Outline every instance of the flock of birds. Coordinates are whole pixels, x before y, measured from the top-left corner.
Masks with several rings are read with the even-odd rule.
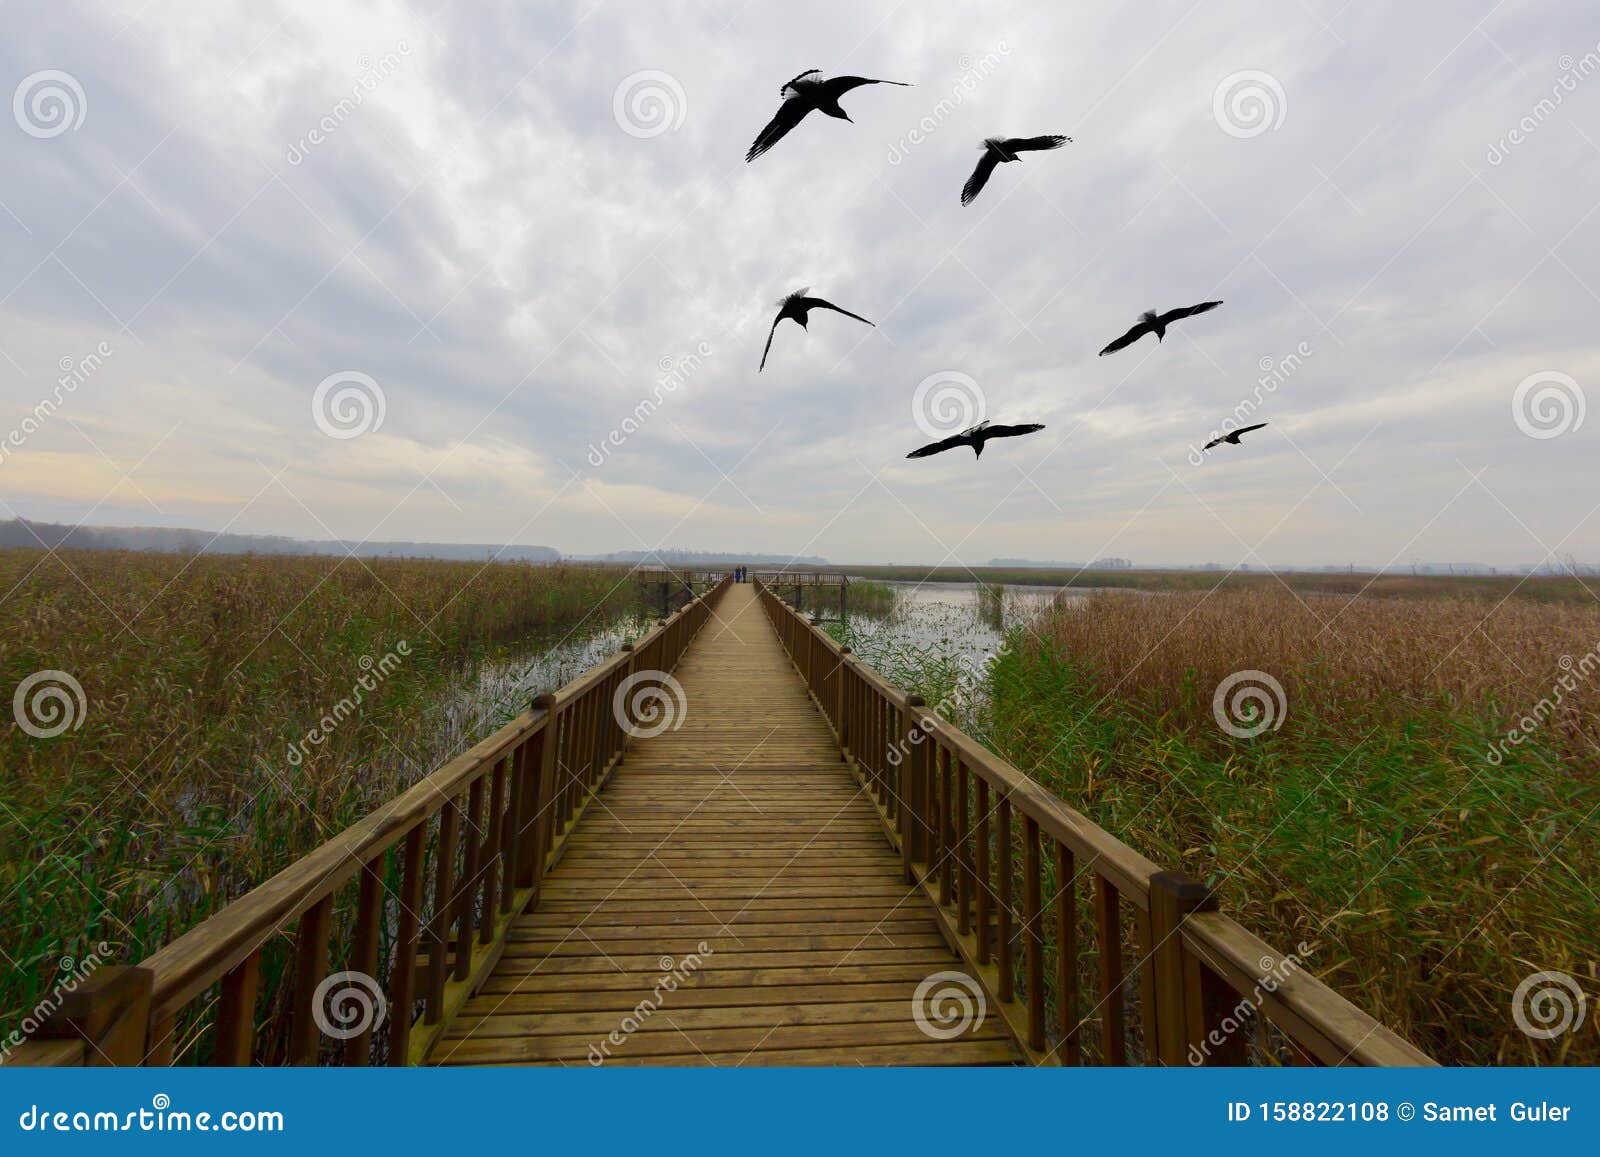
[[[785,83],[780,90],[782,105],[753,142],[745,158],[749,163],[767,152],[814,111],[836,119],[852,120],[838,102],[846,93],[866,85],[888,84],[905,87],[906,83],[854,76],[824,77],[820,70],[811,68]],[[961,190],[961,205],[970,205],[987,184],[999,164],[1020,161],[1023,153],[1056,150],[1071,142],[1071,137],[1054,134],[1020,138],[988,137],[982,142],[980,159]],[[907,458],[924,458],[966,445],[980,458],[987,440],[1032,434],[1046,428],[1040,423],[998,425],[986,421],[911,451]],[[1100,356],[1116,353],[1152,333],[1160,343],[1171,323],[1217,309],[1222,301],[1208,301],[1163,312],[1148,311],[1125,333],[1101,349]],[[786,318],[807,329],[810,312],[815,309],[830,310],[871,326],[876,323],[820,297],[811,296],[808,287],[783,297],[768,336],[758,371],[764,370],[778,325]],[[1206,451],[1224,442],[1238,446],[1242,434],[1264,427],[1265,422],[1235,430],[1206,443]]]

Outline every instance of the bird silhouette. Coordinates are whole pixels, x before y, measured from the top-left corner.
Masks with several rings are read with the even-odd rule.
[[[1014,437],[1034,433],[1045,428],[1043,424],[993,425],[985,421],[956,434],[923,446],[907,454],[907,459],[927,457],[964,445],[973,448],[976,457],[981,457],[986,442],[993,438]]]
[[[1099,356],[1105,356],[1125,348],[1147,334],[1154,333],[1159,341],[1163,339],[1168,325],[1175,321],[1209,311],[1221,305],[1223,301],[1208,301],[1189,307],[1176,309],[1159,314],[1153,311],[1146,311],[1138,322],[1124,334],[1102,349]]]
[[[769,353],[777,325],[786,318],[795,321],[803,328],[807,328],[808,314],[811,309],[820,308],[835,311],[871,326],[876,325],[867,319],[820,298],[807,296],[810,288],[805,288],[788,295],[779,301],[779,311],[771,327],[758,372],[763,369]]]
[[[1225,442],[1234,445],[1239,445],[1243,434],[1265,427],[1269,423],[1264,422],[1237,429],[1225,435],[1220,436],[1209,441],[1202,449],[1207,450]]]
[[[811,69],[785,83],[780,90],[783,101],[778,111],[760,133],[746,154],[747,163],[764,154],[803,120],[808,113],[815,110],[829,116],[847,121],[852,120],[838,103],[840,97],[858,87],[871,84],[909,85],[905,83],[852,76],[840,76],[825,80],[820,70]]]
[[[1071,141],[1070,137],[1059,135],[1045,135],[1031,138],[986,138],[980,146],[982,154],[976,167],[962,189],[961,202],[964,206],[972,202],[986,184],[998,164],[1020,160],[1019,152],[1054,150]]]

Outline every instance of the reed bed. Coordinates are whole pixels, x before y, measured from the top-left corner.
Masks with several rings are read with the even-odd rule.
[[[846,586],[846,609],[848,614],[858,614],[880,618],[887,617],[895,613],[902,599],[900,589],[888,583],[869,580],[854,580]]]
[[[425,775],[442,758],[440,705],[477,663],[632,605],[633,587],[599,568],[377,559],[12,551],[0,551],[0,685],[7,696],[39,671],[65,672],[83,689],[55,703],[74,723],[56,737],[36,737],[10,709],[0,715],[0,890],[7,919],[0,940],[0,1036],[21,1020],[60,978],[60,961],[102,957],[100,943],[116,962],[135,962]],[[27,718],[36,725],[61,722],[41,700]]]
[[[1227,571],[1045,567],[988,567],[905,565],[862,565],[820,568],[872,580],[924,583],[985,583],[1089,589],[1129,589],[1156,592],[1184,592],[1282,590],[1287,587],[1300,594],[1431,599],[1459,597],[1508,598],[1520,601],[1593,603],[1600,586],[1600,577],[1573,575],[1421,575],[1404,573]]]
[[[1275,946],[1312,945],[1308,967],[1356,1003],[1446,1063],[1600,1063],[1600,1033],[1591,1021],[1548,1042],[1517,1029],[1512,998],[1522,979],[1538,971],[1564,972],[1586,990],[1592,1011],[1600,991],[1600,621],[1594,604],[1450,597],[1422,599],[1315,597],[1263,588],[1162,597],[1110,593],[1052,611],[1018,632],[992,666],[986,740],[1020,767],[1147,856],[1213,883],[1230,913]],[[1218,684],[1247,670],[1270,676],[1284,689],[1281,702],[1263,679],[1264,697],[1220,709],[1245,738],[1223,730],[1213,705]]]

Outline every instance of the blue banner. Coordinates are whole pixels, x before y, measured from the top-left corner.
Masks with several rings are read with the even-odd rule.
[[[943,1151],[996,1152],[1036,1143],[1063,1150],[1089,1144],[1139,1151],[1154,1143],[1211,1152],[1227,1143],[1282,1145],[1295,1154],[1416,1152],[1418,1145],[1446,1144],[1453,1153],[1506,1153],[1508,1145],[1555,1144],[1560,1152],[1594,1152],[1600,1143],[1600,1069],[1401,1070],[981,1070],[751,1069],[727,1070],[315,1070],[0,1070],[0,1151],[11,1154],[83,1149],[175,1152],[190,1147],[310,1154],[349,1144],[512,1146],[537,1154],[581,1145],[623,1149],[669,1144],[758,1153],[898,1153],[920,1143]]]

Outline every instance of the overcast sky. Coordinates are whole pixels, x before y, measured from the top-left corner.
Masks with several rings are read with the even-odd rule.
[[[13,94],[0,165],[0,516],[331,537],[547,544],[570,553],[671,546],[827,555],[836,561],[981,562],[993,556],[1237,564],[1600,561],[1599,414],[1582,417],[1600,378],[1600,10],[1587,2],[1159,2],[1107,4],[732,0],[430,3],[7,0],[0,8],[0,95]],[[809,67],[915,83],[857,89],[843,100],[855,123],[812,116],[762,159],[742,161],[787,79]],[[912,462],[903,456],[964,409],[998,421],[1043,421],[1043,434]],[[1067,133],[1076,143],[999,169],[973,206],[957,200],[984,136]],[[755,373],[778,296],[805,286],[878,324],[815,313],[809,333],[785,322],[765,373]],[[1109,358],[1095,353],[1140,314],[1214,298],[1226,305]],[[1205,457],[1193,451],[1243,404],[1271,426]]]

